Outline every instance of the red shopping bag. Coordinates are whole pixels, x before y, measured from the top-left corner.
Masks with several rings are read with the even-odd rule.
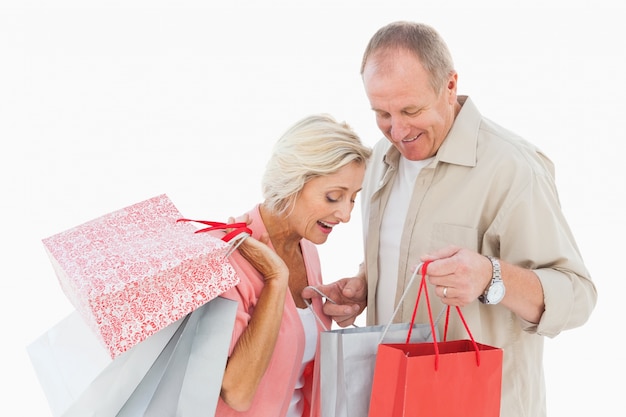
[[[475,342],[459,307],[455,307],[471,339],[446,341],[450,307],[448,307],[443,342],[407,343],[395,344],[380,344],[377,353],[370,404],[369,417],[420,416],[453,417],[495,417],[500,415],[500,407],[503,351],[499,348]],[[425,280],[427,263],[421,267],[422,277],[411,324],[413,323],[422,289],[426,298],[431,326],[434,334],[434,324]]]

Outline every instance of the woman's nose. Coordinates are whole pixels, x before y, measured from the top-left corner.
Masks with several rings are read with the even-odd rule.
[[[347,204],[343,204],[339,210],[338,210],[336,215],[339,220],[344,223],[350,222],[349,221],[351,217],[351,212],[353,208],[353,204],[350,200]]]

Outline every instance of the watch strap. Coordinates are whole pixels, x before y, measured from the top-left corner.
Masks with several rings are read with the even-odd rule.
[[[485,304],[489,304],[488,298],[487,298],[489,291],[493,284],[499,281],[502,281],[501,272],[501,267],[498,259],[492,256],[488,255],[483,255],[489,259],[492,265],[492,277],[490,282],[483,294],[478,297],[479,301]]]

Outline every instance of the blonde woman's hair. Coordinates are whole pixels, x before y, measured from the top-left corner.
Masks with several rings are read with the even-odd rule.
[[[403,21],[396,21],[381,28],[373,35],[368,44],[363,55],[360,72],[362,76],[368,59],[374,55],[385,57],[385,54],[392,54],[400,50],[406,50],[413,53],[420,61],[424,68],[430,75],[430,83],[435,93],[440,93],[442,89],[447,83],[449,75],[454,72],[454,64],[449,50],[445,42],[436,30],[426,24]]]
[[[363,144],[360,139],[346,122],[337,122],[332,116],[325,114],[316,114],[304,118],[288,129],[276,143],[262,179],[262,190],[265,207],[277,214],[285,214],[297,195],[308,181],[314,178],[335,173],[349,163],[354,162],[365,164],[371,155],[371,149]]]

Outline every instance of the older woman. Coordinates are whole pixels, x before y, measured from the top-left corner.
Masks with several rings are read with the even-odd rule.
[[[312,300],[313,313],[301,295],[303,287],[322,284],[320,262],[315,245],[325,243],[336,224],[348,222],[363,179],[370,151],[346,123],[338,123],[328,115],[314,115],[303,119],[288,130],[277,142],[264,174],[262,187],[264,200],[244,216],[253,233],[231,257],[231,262],[241,277],[241,283],[222,295],[239,303],[235,327],[216,416],[297,417],[319,415],[319,357],[318,346],[319,334],[323,328],[314,315],[329,329],[331,321],[323,312],[320,298]]]

